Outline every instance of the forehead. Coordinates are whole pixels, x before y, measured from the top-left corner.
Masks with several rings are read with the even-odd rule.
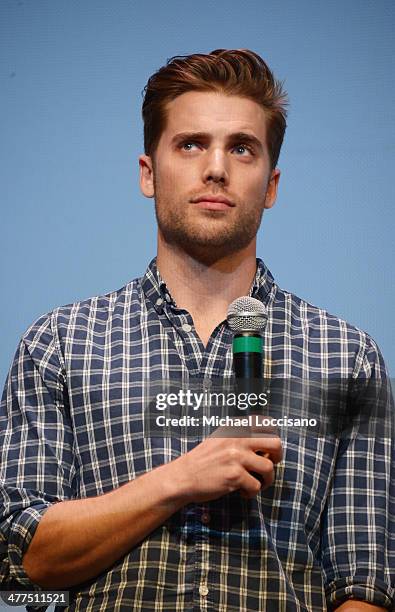
[[[183,93],[166,105],[166,125],[163,136],[171,138],[176,132],[201,131],[209,131],[218,136],[233,132],[248,131],[254,134],[264,143],[266,136],[266,119],[264,110],[255,102],[244,97],[216,92],[193,92]]]

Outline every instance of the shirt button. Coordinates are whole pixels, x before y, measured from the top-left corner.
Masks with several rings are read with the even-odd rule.
[[[182,326],[183,331],[188,332],[190,332],[192,330],[192,326],[187,323],[184,323]]]
[[[163,300],[162,298],[158,298],[156,301],[156,305],[159,306],[163,304]]]
[[[212,381],[208,378],[205,378],[203,381],[203,389],[207,389],[206,390],[210,389],[212,385]]]
[[[203,512],[201,516],[201,522],[204,524],[208,524],[210,521],[210,514],[207,512]]]
[[[199,588],[199,594],[204,597],[208,595],[209,590],[206,585],[200,585]]]

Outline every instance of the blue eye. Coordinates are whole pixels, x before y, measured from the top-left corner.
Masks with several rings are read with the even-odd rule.
[[[236,148],[235,146],[235,150],[238,150],[243,149],[243,150],[248,152],[248,153],[252,154],[252,150],[248,147],[246,145],[240,144],[239,146],[238,144]]]
[[[190,151],[192,146],[196,145],[196,143],[192,142],[186,142],[182,144],[182,148],[183,150]]]
[[[235,145],[232,149],[239,152],[240,156],[245,156],[247,153],[251,155],[255,155],[252,149],[248,146],[243,144]],[[192,151],[194,146],[195,147],[199,147],[199,143],[192,141],[185,141],[179,145],[180,149],[186,152]]]

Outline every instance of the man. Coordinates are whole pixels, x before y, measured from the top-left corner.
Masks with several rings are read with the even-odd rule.
[[[145,275],[111,294],[60,308],[40,318],[22,337],[6,386],[1,412],[2,458],[0,473],[3,494],[0,551],[2,588],[70,589],[70,610],[314,610],[338,607],[339,611],[392,609],[394,604],[393,487],[392,440],[351,437],[346,440],[331,436],[294,439],[280,436],[233,438],[210,437],[197,444],[187,438],[144,437],[143,410],[146,384],[176,375],[190,382],[200,378],[208,388],[212,378],[232,375],[231,332],[226,322],[227,307],[238,296],[251,295],[267,307],[264,365],[267,378],[314,378],[315,373],[358,381],[386,380],[385,367],[376,345],[367,334],[280,289],[262,261],[256,259],[256,236],[264,209],[274,205],[281,173],[276,166],[285,129],[285,94],[262,59],[251,50],[220,51],[174,58],[148,80],[143,107],[145,154],[140,157],[140,182],[143,195],[155,199],[159,248]]]

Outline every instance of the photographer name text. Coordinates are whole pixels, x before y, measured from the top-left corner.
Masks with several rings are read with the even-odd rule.
[[[203,415],[202,417],[187,415],[180,417],[167,417],[164,415],[157,416],[155,422],[158,427],[197,427],[201,426],[222,427],[260,427],[264,428],[281,427],[317,427],[317,420],[313,418],[290,418],[286,416],[278,418],[262,418],[262,415],[255,414],[251,414],[244,417],[223,416],[225,417]]]

